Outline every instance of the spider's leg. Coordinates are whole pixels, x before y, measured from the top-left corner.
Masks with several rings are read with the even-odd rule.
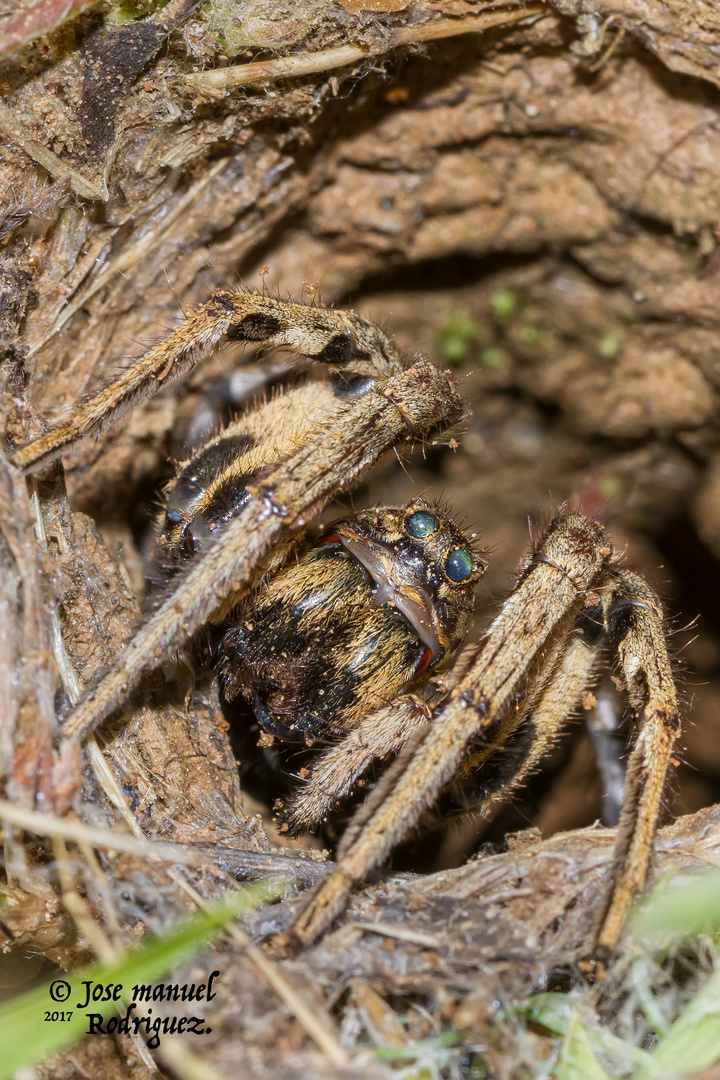
[[[403,368],[393,345],[378,327],[349,311],[319,308],[295,304],[252,292],[217,290],[205,304],[189,314],[177,329],[116,376],[108,385],[76,408],[72,417],[11,455],[13,464],[23,470],[35,470],[51,461],[69,446],[87,435],[100,432],[114,423],[134,406],[150,397],[165,384],[187,373],[225,338],[250,343],[261,343],[309,357],[343,372],[349,381],[390,374]]]
[[[224,529],[249,500],[253,488],[268,468],[299,450],[319,428],[331,423],[338,404],[335,386],[326,382],[313,382],[283,391],[230,423],[179,466],[175,478],[165,487],[165,504],[157,524],[156,551],[152,563],[160,579],[167,579],[197,561],[209,544],[215,544]],[[262,572],[245,582],[239,596],[229,597],[221,609],[214,614],[213,621],[220,620],[241,600],[247,586],[254,587],[260,578],[275,571],[282,563],[287,551],[273,553],[272,564],[263,563]]]
[[[522,706],[516,711],[529,685],[542,676],[549,656],[554,663],[559,643],[566,642],[596,580],[605,574],[612,552],[599,525],[575,513],[557,517],[520,575],[519,583],[488,630],[477,660],[452,692],[430,727],[421,730],[382,779],[345,832],[336,871],[321,885],[292,928],[293,935],[302,943],[312,941],[329,925],[344,906],[351,888],[384,860],[392,848],[433,802],[464,761],[484,746],[495,741],[510,714],[525,716]]]
[[[387,450],[400,440],[426,437],[433,429],[453,422],[461,414],[461,403],[448,377],[423,360],[392,376],[378,378],[359,395],[334,400],[332,411],[292,453],[263,469],[248,490],[248,499],[238,514],[226,523],[216,543],[212,544],[132,640],[124,655],[63,723],[62,736],[81,738],[99,726],[105,718],[125,701],[146,672],[156,666],[168,647],[178,649],[232,597],[239,598],[254,579],[255,568],[275,545],[306,525],[338,491],[350,485]]]
[[[597,950],[600,957],[611,952],[617,944],[632,900],[645,884],[667,774],[681,727],[676,687],[666,641],[667,635],[661,601],[645,579],[627,571],[614,571],[602,595],[608,638],[614,647],[633,711],[640,723],[640,730],[628,764],[623,802],[614,855],[613,885],[604,910],[597,938]]]
[[[381,760],[398,753],[409,738],[419,727],[428,723],[432,716],[428,705],[412,694],[408,694],[372,712],[353,730],[336,745],[324,751],[310,770],[306,784],[285,803],[282,816],[288,824],[291,836],[309,831],[321,822],[342,798],[351,793],[358,780],[370,767],[375,760]]]
[[[463,765],[463,772],[482,766],[486,761],[490,774],[488,781],[481,773],[480,778],[483,789],[483,798],[470,811],[473,816],[485,817],[490,815],[495,807],[508,799],[540,764],[560,735],[568,720],[577,710],[583,692],[592,686],[602,650],[597,643],[573,633],[567,642],[562,642],[555,663],[549,676],[536,693],[523,703],[525,718],[519,731],[517,724],[502,738],[483,752],[482,758],[471,759]],[[505,741],[510,735],[514,736],[508,745]]]

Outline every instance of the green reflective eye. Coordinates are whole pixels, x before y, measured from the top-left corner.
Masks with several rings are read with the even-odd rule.
[[[461,582],[466,580],[472,575],[473,565],[472,555],[470,551],[461,547],[452,551],[448,556],[445,562],[445,570],[450,580],[457,582]]]
[[[428,511],[421,510],[414,513],[408,518],[405,528],[408,534],[415,538],[422,539],[432,535],[438,529],[439,525],[437,518]]]

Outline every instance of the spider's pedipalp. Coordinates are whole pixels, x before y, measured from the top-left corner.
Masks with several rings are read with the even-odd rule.
[[[640,728],[627,768],[624,797],[613,860],[612,884],[597,934],[597,947],[601,955],[611,953],[618,941],[631,903],[645,883],[667,775],[681,727],[676,687],[666,641],[666,627],[661,603],[656,593],[644,578],[631,572],[616,570],[602,594],[608,638],[615,650],[632,709]]]

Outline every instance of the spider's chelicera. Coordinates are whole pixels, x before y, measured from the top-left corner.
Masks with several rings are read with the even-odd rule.
[[[595,946],[600,955],[616,947],[632,899],[645,883],[665,780],[681,725],[661,603],[647,581],[622,567],[600,524],[561,508],[521,568],[516,586],[476,646],[461,648],[473,604],[472,590],[485,565],[443,509],[418,499],[405,508],[378,508],[340,521],[316,541],[307,530],[336,492],[347,487],[386,451],[404,441],[422,441],[459,418],[463,407],[448,376],[420,358],[407,365],[380,328],[351,312],[296,304],[249,292],[218,291],[177,329],[61,424],[14,453],[15,466],[34,471],[83,436],[100,430],[171,379],[187,371],[224,339],[264,343],[306,356],[329,368],[329,379],[288,390],[226,428],[183,464],[170,488],[159,526],[157,566],[169,590],[117,663],[59,725],[62,740],[82,740],[116,710],[170,647],[178,649],[209,622],[222,639],[220,669],[225,696],[247,698],[267,736],[322,746],[304,785],[285,809],[288,826],[296,832],[317,826],[375,761],[395,757],[342,836],[336,870],[322,882],[294,923],[293,934],[301,944],[315,939],[341,911],[352,887],[362,882],[459,773],[488,767],[480,815],[513,791],[536,766],[590,685],[607,650],[613,652],[639,730],[628,764],[625,794],[606,905],[599,913]]]

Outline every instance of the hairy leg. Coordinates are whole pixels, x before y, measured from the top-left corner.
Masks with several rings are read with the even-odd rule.
[[[376,760],[383,760],[399,752],[405,743],[419,728],[431,720],[431,712],[427,704],[413,695],[407,695],[369,714],[360,724],[336,745],[325,751],[311,768],[305,785],[286,802],[282,816],[286,821],[292,835],[312,830],[326,817],[340,800],[352,792],[359,779]]]
[[[490,742],[527,688],[547,674],[546,659],[550,654],[554,661],[583,607],[598,600],[589,590],[603,577],[613,554],[600,526],[577,514],[555,518],[538,549],[525,564],[517,586],[489,628],[476,661],[450,695],[430,727],[421,729],[384,777],[349,826],[338,854],[338,869],[324,881],[291,929],[298,942],[309,943],[328,927],[345,905],[350,889],[381,863],[405,832],[412,827],[479,744]]]
[[[611,886],[597,936],[598,953],[601,957],[612,952],[618,941],[632,901],[645,883],[667,775],[681,727],[676,687],[667,647],[667,632],[661,603],[656,593],[644,579],[628,571],[616,571],[603,594],[607,634],[616,652],[632,709],[641,726],[628,765],[622,811],[618,827]]]
[[[474,816],[489,816],[495,807],[507,801],[538,767],[561,734],[568,721],[577,711],[583,692],[593,685],[602,650],[587,643],[583,638],[574,634],[563,643],[549,679],[528,709],[521,728],[510,741],[492,749],[484,758],[492,778],[484,787],[483,799],[469,811]]]
[[[187,373],[225,338],[250,343],[261,343],[309,357],[357,377],[386,375],[401,370],[403,365],[395,348],[378,327],[349,311],[295,304],[252,292],[217,290],[206,303],[190,313],[176,330],[121,372],[104,388],[74,409],[72,417],[13,454],[12,463],[22,470],[36,470],[57,457],[64,449],[87,435],[99,433],[169,382]]]

